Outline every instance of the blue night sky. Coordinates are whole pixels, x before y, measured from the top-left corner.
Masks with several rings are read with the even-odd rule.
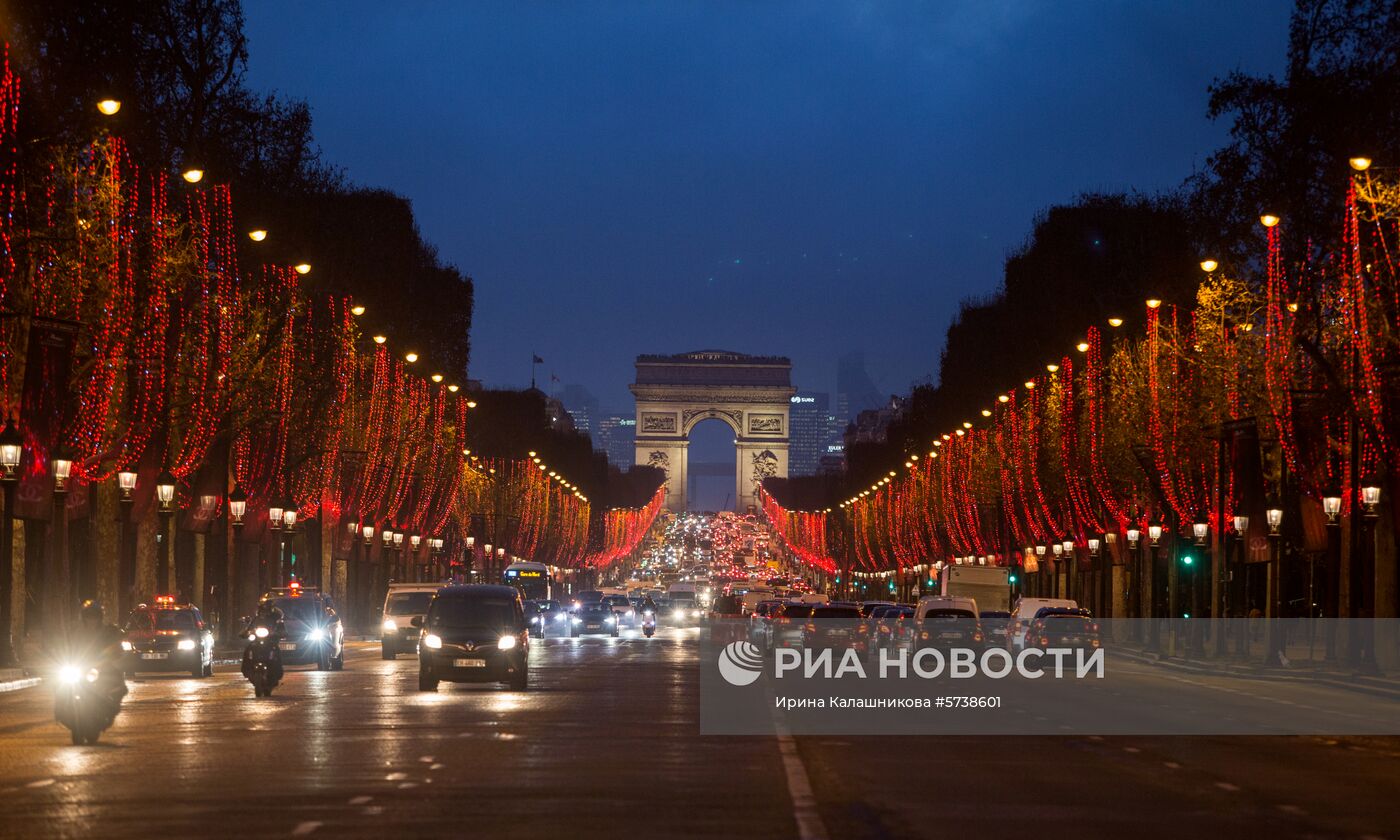
[[[1168,189],[1201,166],[1226,133],[1205,119],[1206,85],[1229,70],[1281,71],[1289,5],[1279,0],[1048,3],[983,0],[932,2],[391,2],[246,0],[252,86],[310,100],[324,154],[359,184],[388,187],[411,198],[426,237],[477,283],[471,375],[497,387],[527,385],[531,350],[547,359],[540,376],[587,386],[609,407],[626,408],[634,355],[711,348],[791,356],[799,387],[831,390],[837,355],[862,348],[878,387],[890,394],[935,371],[943,334],[961,299],[997,289],[1006,252],[1024,242],[1037,211],[1087,190]]]

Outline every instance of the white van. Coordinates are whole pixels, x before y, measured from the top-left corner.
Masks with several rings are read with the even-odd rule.
[[[742,597],[741,602],[744,615],[752,613],[757,604],[765,600],[773,600],[778,597],[776,590],[768,587],[752,587],[747,590]]]
[[[1038,610],[1045,608],[1078,608],[1077,602],[1071,599],[1031,598],[1021,597],[1012,609],[1007,630],[1007,643],[1009,648],[1022,650],[1025,646],[1025,635]]]
[[[976,601],[972,598],[956,596],[928,596],[920,599],[916,605],[913,627],[922,627],[927,613],[931,610],[963,610],[971,613],[972,617],[977,617],[979,613]]]
[[[820,593],[805,593],[795,597],[794,600],[807,604],[822,605],[829,603],[830,599],[826,594]]]
[[[419,633],[419,628],[412,626],[412,618],[425,618],[429,603],[441,585],[437,583],[399,583],[389,583],[382,612],[381,625],[381,638],[382,658],[386,660],[395,659],[398,653],[416,653]]]

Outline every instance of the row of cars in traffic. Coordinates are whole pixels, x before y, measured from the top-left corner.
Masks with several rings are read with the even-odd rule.
[[[1099,627],[1090,611],[1067,599],[1020,598],[1011,610],[979,611],[973,598],[929,596],[912,605],[887,601],[830,601],[819,604],[804,600],[769,599],[757,602],[746,614],[748,641],[769,652],[782,648],[849,648],[863,654],[876,655],[882,650],[916,650],[924,648],[967,648],[975,651],[998,646],[1014,651],[1026,648],[1098,648],[1101,644]]]

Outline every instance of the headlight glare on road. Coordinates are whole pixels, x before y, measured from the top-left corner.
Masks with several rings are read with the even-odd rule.
[[[80,670],[77,666],[71,665],[65,665],[60,667],[58,674],[59,681],[63,684],[74,684],[78,682],[82,675]]]
[[[430,649],[440,649],[442,645],[442,640],[438,635],[429,633],[423,639],[423,645]]]
[[[503,635],[498,642],[498,648],[501,650],[509,650],[515,647],[517,643],[517,639],[512,635]]]
[[[392,632],[397,630],[397,625],[393,619],[385,619],[382,626],[384,631]]]
[[[182,651],[187,651],[194,650],[196,646],[194,639],[180,639],[177,644],[177,648]]]

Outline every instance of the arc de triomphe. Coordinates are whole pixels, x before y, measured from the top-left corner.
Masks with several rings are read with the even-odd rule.
[[[674,355],[643,355],[636,358],[636,381],[630,387],[636,402],[636,464],[657,466],[666,472],[666,504],[671,511],[686,510],[689,433],[697,423],[710,418],[722,420],[734,431],[736,443],[736,508],[740,513],[757,504],[756,491],[764,478],[788,475],[789,405],[796,390],[791,384],[791,364],[788,358],[751,356],[732,352],[708,350]]]

